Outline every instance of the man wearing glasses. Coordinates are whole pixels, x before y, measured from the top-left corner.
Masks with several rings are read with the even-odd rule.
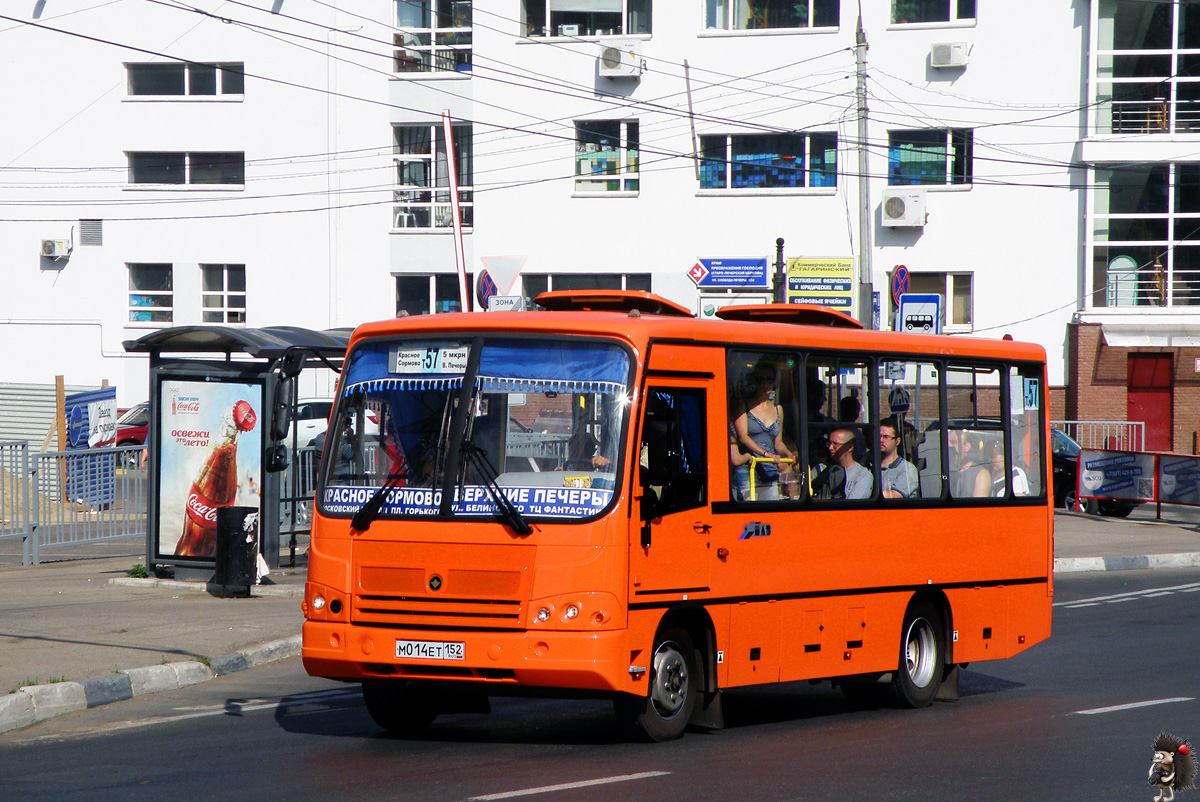
[[[855,433],[852,429],[840,428],[830,433],[828,440],[828,446],[833,469],[840,468],[844,478],[843,495],[839,496],[836,489],[832,490],[834,498],[841,497],[848,499],[863,499],[870,498],[873,488],[873,478],[872,473],[853,459]],[[820,481],[820,477],[814,483]]]
[[[918,472],[913,464],[899,456],[897,452],[899,444],[899,428],[893,420],[880,422],[880,450],[881,454],[880,473],[882,491],[884,498],[910,498],[917,496],[918,486]]]

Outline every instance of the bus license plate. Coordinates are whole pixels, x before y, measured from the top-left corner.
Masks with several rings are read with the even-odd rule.
[[[397,640],[395,650],[395,658],[410,658],[440,660],[451,660],[460,661],[465,660],[465,642],[445,642]]]

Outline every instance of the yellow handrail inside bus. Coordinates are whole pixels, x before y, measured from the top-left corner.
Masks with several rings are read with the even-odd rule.
[[[775,463],[775,457],[764,457],[752,456],[750,463],[750,483],[749,487],[750,501],[756,501],[756,469],[759,462],[768,462]],[[793,458],[781,458],[777,461],[782,464],[789,464],[793,463]]]

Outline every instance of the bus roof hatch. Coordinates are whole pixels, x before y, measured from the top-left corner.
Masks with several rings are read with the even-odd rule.
[[[827,306],[806,304],[790,304],[774,303],[772,304],[737,305],[725,306],[715,312],[716,316],[724,320],[756,322],[769,322],[860,329],[864,328],[860,322],[842,312]]]

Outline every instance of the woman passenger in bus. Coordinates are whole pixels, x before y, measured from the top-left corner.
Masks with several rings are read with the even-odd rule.
[[[729,425],[729,429],[731,492],[731,498],[736,501],[748,500],[749,476],[749,467],[752,458],[750,454],[746,453],[739,447],[737,434],[732,421]]]
[[[987,444],[987,450],[992,476],[991,495],[998,497],[1005,496],[1006,486],[1003,441],[1000,439],[996,439]],[[1012,470],[1012,492],[1014,496],[1026,496],[1031,495],[1027,476],[1023,470],[1014,464]]]
[[[984,461],[981,442],[967,431],[951,429],[947,434],[949,450],[951,475],[951,495],[956,498],[975,497],[986,497],[991,495],[992,476],[990,468]]]
[[[755,472],[756,500],[774,500],[778,498],[780,473],[788,471],[788,464],[780,462],[781,458],[794,460],[795,456],[785,445],[782,437],[783,425],[783,410],[774,397],[776,379],[774,366],[760,361],[747,379],[743,411],[734,418],[734,427],[739,445],[750,457],[769,458],[771,462],[758,462]],[[746,470],[745,496],[749,499],[749,470]]]

